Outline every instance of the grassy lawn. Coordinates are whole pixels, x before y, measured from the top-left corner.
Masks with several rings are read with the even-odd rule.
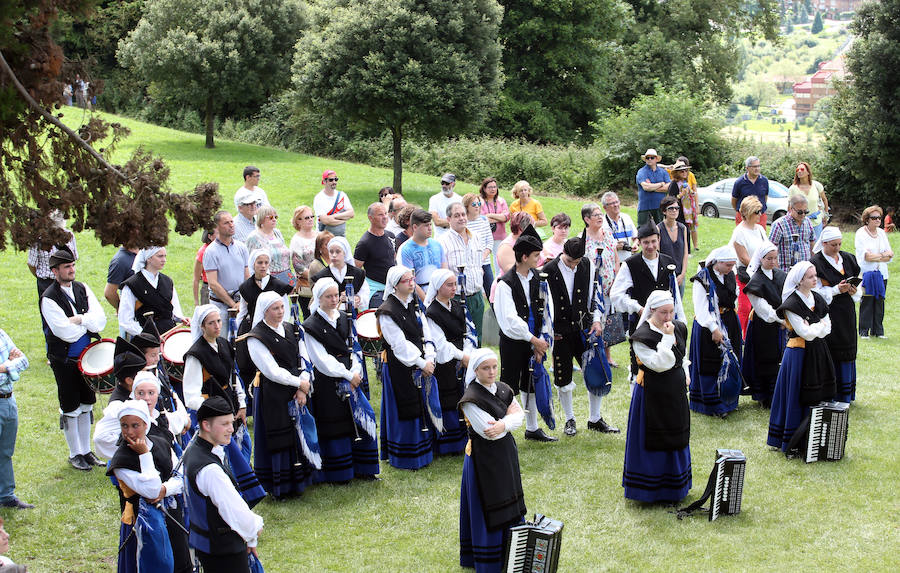
[[[708,571],[850,569],[865,571],[896,571],[900,568],[897,487],[900,463],[893,449],[900,427],[896,377],[884,361],[900,348],[900,334],[893,326],[900,313],[892,304],[900,294],[896,279],[889,282],[887,327],[890,339],[860,341],[858,399],[853,407],[847,455],[841,462],[806,465],[771,451],[764,445],[769,413],[744,398],[738,411],[725,420],[693,415],[691,446],[694,458],[694,485],[689,501],[701,494],[717,447],[738,448],[749,457],[742,514],[710,523],[701,515],[679,522],[669,510],[625,501],[620,484],[626,435],[602,435],[586,431],[587,397],[581,384],[575,395],[580,434],[550,445],[528,443],[516,432],[528,512],[541,512],[566,522],[560,571]],[[266,571],[458,571],[458,505],[462,458],[442,458],[419,472],[400,471],[382,464],[382,482],[310,487],[301,498],[281,503],[265,501],[256,508],[266,522],[259,549]],[[39,506],[31,511],[0,510],[12,537],[10,557],[34,571],[114,571],[118,538],[117,496],[102,472],[79,473],[68,466],[66,445],[58,427],[55,383],[45,360],[34,282],[27,269],[25,252],[0,252],[4,272],[0,280],[0,324],[29,357],[32,365],[15,386],[21,418],[16,456],[17,495]],[[358,214],[348,227],[351,243],[366,229],[365,207],[391,179],[390,171],[219,140],[216,150],[203,149],[203,138],[125,120],[134,133],[119,152],[120,159],[141,143],[162,156],[171,168],[173,189],[188,190],[201,181],[219,180],[228,209],[246,163],[261,168],[261,184],[280,214],[281,231],[290,238],[289,218],[295,206],[312,202],[323,168],[335,169]],[[170,235],[168,273],[174,280],[186,312],[191,308],[191,269],[200,238]],[[79,234],[78,278],[101,295],[113,247],[101,248],[91,234]],[[630,394],[623,370],[618,369],[612,393],[604,401],[604,418],[625,429]],[[438,173],[406,175],[405,196],[421,205],[438,189]],[[732,221],[703,219],[700,257],[729,238]],[[560,197],[546,197],[535,190],[549,217],[563,210],[577,221],[582,201]],[[114,337],[117,329],[111,307],[103,303],[110,321],[103,334]],[[613,356],[621,364],[628,363],[625,344],[614,347]],[[373,385],[373,406],[380,408],[380,387]],[[476,189],[461,182],[456,189],[463,193]],[[852,234],[846,234],[845,247],[852,248]],[[66,120],[77,121],[74,107]]]

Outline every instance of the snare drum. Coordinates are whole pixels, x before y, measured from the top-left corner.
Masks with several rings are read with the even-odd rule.
[[[78,367],[85,381],[95,392],[103,394],[111,393],[116,385],[115,377],[113,371],[114,366],[115,340],[108,338],[104,338],[90,344],[83,350],[78,359]]]
[[[356,326],[358,338],[364,355],[371,357],[375,357],[381,352],[382,346],[382,342],[376,318],[375,309],[370,309],[359,314],[356,320]]]
[[[189,350],[193,343],[193,339],[189,328],[177,328],[163,335],[161,347],[161,354],[170,379],[179,383],[183,382],[184,368],[184,355]]]

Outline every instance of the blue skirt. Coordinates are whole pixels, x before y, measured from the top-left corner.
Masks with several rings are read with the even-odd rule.
[[[277,498],[302,494],[306,487],[312,483],[313,474],[316,470],[305,458],[301,458],[301,449],[299,437],[296,441],[296,447],[274,452],[270,452],[267,447],[265,420],[257,411],[254,417],[254,466],[257,479],[267,493]],[[259,408],[259,400],[254,400],[254,409]]]
[[[800,398],[803,364],[805,349],[801,348],[787,348],[784,354],[775,387],[770,416],[767,444],[785,451],[796,430],[808,412],[808,408],[801,405]]]
[[[394,468],[415,470],[428,466],[433,460],[433,444],[436,432],[431,423],[420,417],[403,421],[399,417],[387,363],[384,362],[382,370],[382,395],[380,436],[381,440],[381,460],[387,460]]]
[[[738,403],[738,396],[728,403],[721,401],[717,381],[717,375],[700,375],[700,368],[701,361],[700,352],[700,338],[703,327],[694,321],[691,334],[690,353],[690,375],[691,379],[689,388],[690,404],[690,410],[707,415],[715,415],[727,413],[737,409]]]
[[[622,481],[625,498],[643,502],[657,502],[661,501],[676,502],[685,498],[691,489],[692,483],[691,458],[689,446],[679,450],[669,451],[653,451],[645,449],[645,420],[643,386],[634,383],[627,428],[623,476]]]
[[[468,439],[467,430],[464,421],[460,420],[460,414],[458,410],[454,409],[442,409],[442,419],[444,427],[444,432],[439,434],[434,444],[434,452],[438,455],[450,455],[461,454],[465,449]]]
[[[856,380],[856,366],[855,361],[850,361],[846,362],[840,362],[835,365],[836,383],[837,390],[834,400],[836,401],[849,403],[855,400]]]
[[[118,552],[117,573],[137,573],[137,536],[133,532],[134,526],[120,521],[120,528],[119,547],[126,539],[128,540],[124,547]]]
[[[331,439],[319,438],[319,444],[322,461],[322,469],[315,474],[314,482],[344,483],[348,482],[354,478],[372,476],[380,473],[377,445],[376,441],[360,430],[360,441],[355,441],[355,437],[346,437]]]
[[[496,530],[488,530],[484,518],[474,464],[470,455],[465,455],[464,460],[460,496],[460,520],[459,524],[460,546],[460,567],[475,568],[477,573],[499,573],[502,569],[505,556],[504,551],[509,535],[509,527]]]
[[[757,367],[759,360],[756,354],[755,341],[753,336],[754,324],[762,319],[751,317],[748,322],[741,364],[742,374],[750,389],[751,399],[770,405],[772,398],[777,377],[777,372],[773,375],[764,375],[759,373]],[[783,356],[787,341],[787,337],[785,329],[779,329],[779,333],[777,343],[779,347],[779,355]]]

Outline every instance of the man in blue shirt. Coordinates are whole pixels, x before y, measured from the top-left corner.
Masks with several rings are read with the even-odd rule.
[[[741,201],[746,197],[752,195],[756,196],[762,204],[762,212],[759,223],[765,228],[767,220],[766,213],[766,206],[769,187],[769,183],[766,177],[761,175],[760,159],[755,156],[750,156],[745,161],[746,173],[736,180],[732,189],[732,205],[735,210],[735,223],[738,224],[743,220],[739,210]]]
[[[441,244],[431,238],[432,230],[432,217],[430,213],[422,209],[418,209],[411,215],[412,236],[402,244],[398,251],[397,258],[398,263],[415,271],[416,291],[419,297],[420,301],[424,301],[426,290],[433,272],[439,268],[448,268]]]
[[[659,208],[661,201],[667,194],[670,178],[666,170],[657,167],[660,157],[654,148],[649,148],[641,158],[646,164],[637,171],[636,180],[638,188],[638,226],[644,225],[646,221],[652,217],[655,223],[662,222],[662,216]]]

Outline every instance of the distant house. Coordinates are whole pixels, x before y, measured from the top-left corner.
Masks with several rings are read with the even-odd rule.
[[[842,54],[833,60],[820,63],[818,70],[808,78],[800,82],[795,83],[792,88],[794,101],[794,109],[798,118],[807,117],[814,108],[816,103],[824,97],[836,94],[834,80],[843,78],[845,74],[844,58]]]
[[[857,5],[861,4],[861,0],[813,0],[812,4],[814,8],[818,9],[826,18],[837,19],[841,13],[850,12],[854,12]]]

